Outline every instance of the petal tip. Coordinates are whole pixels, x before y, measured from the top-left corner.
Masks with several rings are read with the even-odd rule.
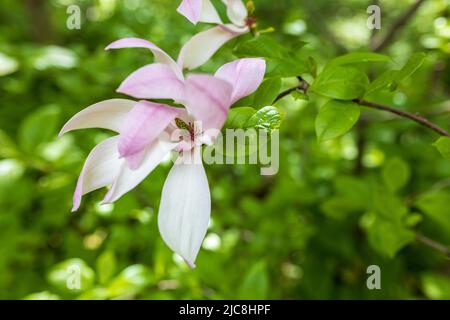
[[[195,269],[196,267],[195,263],[191,262],[188,260],[184,258],[183,259],[187,265],[188,265],[190,269]]]
[[[65,132],[64,128],[59,132],[57,137],[60,138],[65,134]]]

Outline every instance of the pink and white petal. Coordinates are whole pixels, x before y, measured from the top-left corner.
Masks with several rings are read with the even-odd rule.
[[[183,79],[182,70],[178,66],[176,62],[164,51],[160,48],[151,42],[144,39],[136,38],[125,38],[117,40],[108,45],[105,50],[113,49],[128,48],[146,48],[151,50],[155,57],[155,62],[165,64],[171,67],[179,79]]]
[[[173,142],[160,140],[158,139],[145,149],[144,157],[140,166],[135,170],[130,169],[126,164],[122,165],[119,173],[113,183],[112,186],[106,195],[102,203],[110,203],[115,201],[126,193],[134,188],[152,172],[161,162],[178,144]]]
[[[177,9],[177,11],[188,19],[191,23],[196,24],[199,22],[200,17],[202,9],[202,1],[204,0],[183,0]]]
[[[214,23],[221,24],[222,22],[216,10],[212,4],[210,0],[183,0],[177,9],[177,11],[188,19],[191,23],[196,24],[199,22]]]
[[[217,50],[230,40],[245,32],[234,32],[227,28],[227,25],[220,25],[199,33],[192,37],[182,48],[177,61],[181,69],[193,69],[200,66],[206,62],[215,54]]]
[[[204,131],[212,128],[221,129],[227,117],[229,108],[231,104],[231,100],[233,89],[232,85],[227,81],[205,74],[190,75],[186,81],[186,108],[190,114],[194,117],[196,121],[201,122],[202,128]]]
[[[199,21],[200,22],[208,23],[223,24],[223,23],[217,11],[214,6],[210,0],[203,0],[202,3],[202,9]]]
[[[161,236],[167,245],[184,259],[192,269],[195,267],[195,261],[204,238],[209,224],[211,209],[211,200],[209,187],[207,178],[202,162],[187,163],[183,162],[174,164],[166,179],[162,192],[161,201],[158,216],[158,224]],[[195,148],[192,152],[196,153],[195,157],[199,156],[201,148]]]
[[[130,169],[135,170],[140,166],[143,160],[146,153],[146,149],[144,149],[136,153],[126,157],[125,159]]]
[[[161,134],[169,124],[182,110],[181,109],[162,104],[146,101],[139,101],[133,109],[128,114],[120,131],[119,143],[118,147],[121,157],[128,157],[141,151]]]
[[[172,99],[176,101],[182,100],[184,91],[184,86],[183,81],[181,81],[169,66],[161,63],[155,63],[143,67],[135,71],[124,80],[116,91],[140,99]]]
[[[86,160],[78,180],[75,192],[73,198],[73,207],[72,211],[76,211],[80,205],[82,196],[87,193],[108,185],[111,185],[116,178],[124,161],[120,159],[117,150],[118,140],[118,136],[114,136],[103,141],[93,148]]]
[[[246,25],[246,20],[248,16],[248,12],[246,7],[242,1],[243,0],[226,0],[224,1],[227,7],[227,15],[230,20],[234,25],[242,27]]]
[[[119,132],[122,124],[125,119],[128,112],[136,105],[136,101],[124,99],[110,99],[92,105],[75,114],[63,127],[59,134],[61,136],[66,133],[73,130],[89,128],[103,128]]]
[[[244,97],[249,95],[257,89],[263,80],[266,68],[266,64],[264,60],[259,58],[242,58],[226,64],[219,68],[214,76],[227,81],[233,85],[232,103],[233,103]]]

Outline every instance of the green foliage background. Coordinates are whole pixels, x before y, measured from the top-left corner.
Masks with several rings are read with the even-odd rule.
[[[448,141],[441,140],[435,144],[447,158],[441,156],[433,144],[438,138],[436,133],[407,120],[378,111],[332,102],[320,94],[320,82],[308,101],[298,92],[277,102],[276,106],[285,116],[280,128],[280,170],[276,176],[262,177],[257,166],[241,165],[215,165],[206,167],[213,200],[212,223],[194,270],[189,270],[163,243],[158,232],[156,218],[162,186],[171,164],[161,165],[137,188],[112,205],[99,206],[105,190],[86,195],[79,213],[70,214],[72,193],[85,158],[91,148],[110,134],[99,130],[83,130],[57,139],[58,129],[76,112],[95,102],[121,96],[113,91],[130,72],[152,61],[149,51],[134,49],[106,52],[103,47],[119,37],[134,36],[150,39],[176,57],[181,45],[205,25],[194,27],[175,11],[179,0],[74,0],[28,1],[2,0],[0,9],[0,298],[14,299],[93,298],[174,299],[266,298],[277,299],[380,299],[450,298],[450,265],[447,257],[414,240],[418,232],[443,244],[450,244],[450,169]],[[296,74],[311,70],[310,56],[314,58],[320,72],[329,60],[348,51],[367,51],[371,33],[366,26],[368,0],[327,1],[323,0],[255,0],[259,29],[276,28],[268,36],[290,52],[290,60],[278,65],[255,98],[237,104],[261,108],[283,90],[297,84]],[[420,112],[445,128],[449,128],[450,93],[450,5],[448,0],[428,0],[385,52],[393,61],[355,65],[373,80],[387,70],[400,69],[414,52],[426,52],[426,59],[414,74],[397,85],[394,91],[385,90],[372,93],[369,99],[412,112]],[[247,35],[226,45],[200,71],[210,71],[244,53],[251,35]],[[408,0],[384,0],[382,4],[382,29],[374,35],[382,37],[391,24],[413,2]],[[82,30],[68,30],[66,8],[71,3],[80,5],[82,12]],[[380,265],[382,274],[382,290],[368,290],[366,268],[373,264]],[[81,290],[67,289],[67,272],[75,265],[82,270]],[[283,49],[273,46],[265,55],[275,61]],[[338,127],[326,127],[329,118],[337,119]],[[338,118],[349,110],[353,113],[350,121]],[[352,125],[361,112],[357,127],[342,136]],[[316,121],[320,122],[320,140],[316,136]],[[343,111],[324,115],[326,109]],[[308,42],[300,51],[300,41]]]

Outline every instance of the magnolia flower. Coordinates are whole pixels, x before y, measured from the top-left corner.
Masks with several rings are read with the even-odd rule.
[[[192,268],[208,227],[211,209],[210,193],[207,178],[201,160],[201,144],[212,143],[225,122],[229,108],[233,103],[255,91],[262,81],[265,71],[265,61],[257,58],[240,59],[222,66],[214,76],[203,74],[190,75],[183,81],[164,54],[152,47],[159,63],[151,64],[152,71],[147,77],[141,73],[126,80],[126,86],[122,85],[123,92],[151,98],[162,97],[173,99],[184,105],[185,109],[143,100],[137,102],[125,99],[115,99],[103,101],[88,107],[71,118],[62,129],[60,135],[76,129],[100,127],[119,133],[97,145],[89,154],[79,177],[73,199],[73,212],[79,208],[82,196],[87,193],[106,186],[110,187],[102,203],[110,203],[116,200],[139,184],[172,150],[178,151],[179,157],[170,171],[164,184],[158,217],[158,225],[162,238],[170,248],[184,258]]]

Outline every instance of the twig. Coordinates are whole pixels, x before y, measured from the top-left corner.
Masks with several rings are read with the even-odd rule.
[[[287,96],[293,92],[299,90],[299,88],[297,85],[296,87],[290,88],[280,93],[276,98],[273,103],[275,103],[280,100]]]
[[[296,86],[288,89],[280,93],[275,99],[273,103],[275,103],[280,100],[287,96],[293,92],[299,90],[304,92],[305,94],[309,88],[309,84],[300,77],[296,77],[299,79],[299,84]]]
[[[387,32],[384,38],[377,42],[372,46],[372,50],[376,52],[382,51],[386,47],[394,40],[397,34],[401,32],[401,31],[406,25],[408,21],[415,13],[419,8],[425,0],[416,0],[416,2],[409,7],[405,12],[394,21],[390,28]]]
[[[443,136],[450,137],[450,133],[419,114],[415,114],[402,110],[394,108],[389,106],[367,101],[362,99],[354,99],[353,102],[366,107],[379,110],[385,111],[399,116],[405,118],[412,120],[432,130]],[[278,101],[288,95],[294,91],[298,90],[302,90],[306,93],[309,87],[309,85],[306,81],[299,77],[300,82],[299,85],[284,91],[279,94],[274,101],[274,103]]]
[[[397,115],[406,118],[410,119],[434,131],[443,136],[450,137],[450,133],[444,129],[433,123],[426,118],[418,114],[414,114],[406,111],[397,109],[389,106],[376,103],[363,100],[364,99],[356,99],[352,100],[360,105],[375,109],[380,110],[386,111]]]
[[[421,243],[444,255],[449,258],[450,258],[450,248],[447,246],[443,244],[429,238],[419,233],[416,233],[416,240]]]

